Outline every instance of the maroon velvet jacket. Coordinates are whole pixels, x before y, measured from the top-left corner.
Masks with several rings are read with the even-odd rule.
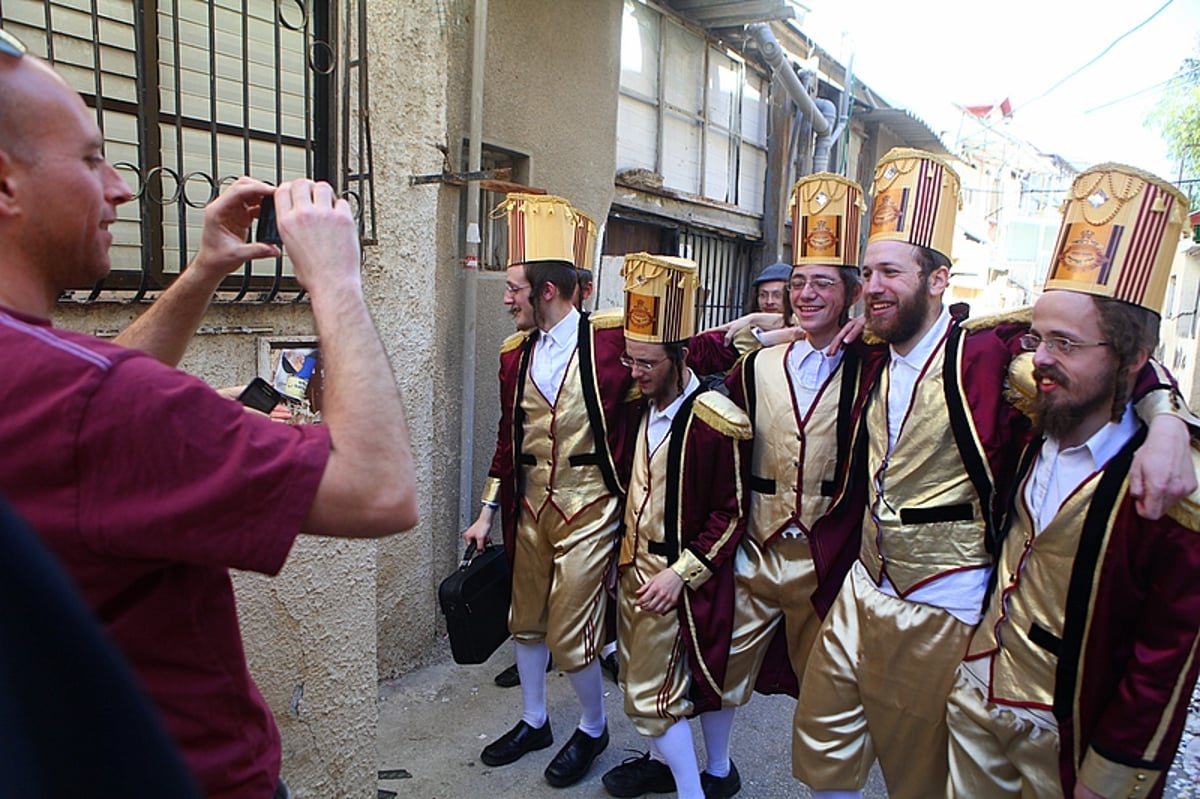
[[[1165,777],[1181,737],[1200,664],[1200,535],[1167,516],[1154,522],[1138,516],[1126,482],[1134,451],[1144,438],[1144,429],[1106,465],[1085,518],[1069,584],[1063,638],[1060,642],[1054,708],[1060,731],[1060,774],[1065,795],[1072,795],[1078,773],[1088,759],[1087,774],[1102,773],[1110,782],[1093,788],[1138,786],[1138,796],[1157,797],[1163,794]]]
[[[629,369],[619,362],[625,347],[620,315],[609,312],[597,316],[581,313],[577,353],[585,403],[598,450],[595,454],[608,490],[618,496],[624,496],[632,454],[631,437],[644,405]],[[500,482],[500,503],[505,549],[511,563],[515,547],[516,525],[522,488],[520,484],[523,428],[520,407],[530,356],[539,331],[535,330],[521,338],[519,334],[508,341],[517,345],[502,347],[499,370],[501,407],[497,444],[489,474]]]
[[[610,493],[623,497],[627,486],[633,454],[634,438],[645,404],[629,369],[619,362],[625,347],[622,313],[618,308],[580,315],[577,351],[585,401],[594,438],[598,446],[596,458]],[[520,408],[530,356],[538,334],[536,329],[527,333],[516,333],[501,347],[499,372],[501,408],[496,447],[488,476],[499,481],[503,539],[510,564],[515,550],[515,534],[522,488],[520,484],[523,428]],[[716,340],[696,338],[694,351],[690,348],[688,362],[700,375],[727,368],[735,355]]]
[[[696,714],[719,709],[732,635],[734,599],[733,556],[745,530],[750,447],[748,439],[739,440],[707,423],[694,406],[702,391],[688,397],[674,419],[668,444],[667,474],[681,476],[668,482],[663,543],[650,545],[651,551],[664,556],[672,563],[687,549],[712,573],[697,589],[687,588],[679,607],[681,633],[688,652],[693,680],[691,694]],[[711,552],[734,521],[735,530],[715,552]]]

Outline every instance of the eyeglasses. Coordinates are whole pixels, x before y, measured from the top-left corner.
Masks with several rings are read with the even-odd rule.
[[[806,286],[810,286],[817,291],[827,291],[839,282],[834,279],[823,277],[804,278],[803,276],[792,278],[789,285],[792,290],[803,290]]]
[[[1108,346],[1110,342],[1101,341],[1093,342],[1079,342],[1060,336],[1044,338],[1036,334],[1028,333],[1020,337],[1018,341],[1023,350],[1031,352],[1036,351],[1040,345],[1044,345],[1048,352],[1058,352],[1065,356],[1069,354],[1077,348],[1100,346]]]
[[[26,53],[27,49],[23,43],[13,35],[0,28],[0,53],[18,58],[22,57]]]
[[[525,284],[518,286],[514,286],[510,284],[505,284],[504,293],[510,296],[514,296],[526,289],[530,288],[530,284]]]
[[[647,373],[669,358],[666,357],[655,361],[649,361],[635,358],[626,353],[621,355],[620,359],[620,363],[624,366],[631,369],[636,367]]]

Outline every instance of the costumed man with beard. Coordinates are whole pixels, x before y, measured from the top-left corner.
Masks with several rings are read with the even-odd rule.
[[[1163,181],[1129,167],[1108,163],[1079,174],[1071,188],[1045,292],[1033,307],[1031,330],[1020,341],[1032,355],[1032,386],[1026,360],[1013,361],[1014,383],[1029,394],[1044,436],[1028,449],[983,619],[973,635],[948,703],[950,778],[946,795],[971,799],[1160,796],[1185,720],[1200,661],[1196,656],[1200,638],[1200,515],[1195,496],[1153,523],[1136,515],[1127,479],[1133,452],[1146,434],[1128,400],[1134,377],[1157,345],[1163,297],[1188,206],[1183,194]]]
[[[462,535],[481,549],[488,540],[495,507],[501,507],[504,542],[513,570],[509,628],[515,638],[523,707],[522,719],[508,732],[484,748],[480,759],[489,766],[505,765],[554,743],[546,708],[545,671],[549,655],[567,674],[583,709],[577,730],[546,768],[545,777],[552,786],[563,787],[579,782],[609,741],[598,655],[604,639],[605,585],[621,520],[624,479],[617,471],[625,458],[626,415],[636,412],[631,393],[632,377],[619,361],[624,349],[620,311],[582,315],[571,302],[578,282],[574,261],[575,212],[564,199],[548,195],[511,194],[496,212],[507,214],[509,255],[504,300],[512,310],[519,331],[503,343],[500,356],[501,412],[497,444],[479,517]]]
[[[803,678],[794,724],[793,771],[822,799],[860,796],[873,760],[878,758],[891,799],[923,798],[943,792],[947,776],[945,706],[957,665],[980,614],[998,538],[999,521],[1016,472],[1018,454],[1031,435],[1028,421],[1004,396],[1004,382],[1029,317],[959,324],[940,301],[948,282],[959,182],[950,165],[930,153],[895,148],[876,165],[870,228],[862,273],[868,331],[890,344],[884,357],[863,360],[863,384],[853,421],[851,475],[837,497],[822,534],[832,547],[859,540],[859,554],[820,629]],[[1185,424],[1175,414],[1178,397],[1166,375],[1148,364],[1134,389],[1139,416],[1153,419],[1145,450],[1151,454],[1146,488],[1165,489],[1169,504],[1196,488]],[[1148,514],[1161,513],[1162,497],[1147,492]]]
[[[631,759],[606,773],[602,782],[612,796],[631,797],[658,790],[675,791],[684,799],[729,798],[740,790],[740,777],[727,756],[723,764],[710,757],[704,773],[700,773],[687,717],[699,714],[707,738],[706,714],[720,709],[733,615],[733,555],[744,530],[744,468],[751,431],[748,417],[722,393],[702,390],[699,379],[685,363],[688,337],[694,332],[698,281],[693,261],[641,253],[625,257],[625,350],[621,361],[629,368],[648,404],[637,429],[618,566],[618,641],[626,712],[637,730],[649,739],[653,754]],[[646,783],[652,771],[665,785]]]
[[[800,340],[755,350],[738,362],[726,380],[731,398],[748,412],[754,428],[748,529],[735,558],[736,599],[734,630],[725,682],[725,708],[710,721],[715,740],[728,750],[736,708],[748,703],[754,691],[797,695],[811,646],[829,603],[813,604],[821,582],[834,583],[823,595],[831,598],[858,554],[855,548],[828,549],[820,539],[821,521],[837,488],[847,473],[849,419],[858,384],[862,345],[827,353],[860,295],[858,253],[864,204],[860,186],[838,175],[824,172],[803,177],[792,187],[791,200],[794,263],[789,280],[790,305],[799,321]]]

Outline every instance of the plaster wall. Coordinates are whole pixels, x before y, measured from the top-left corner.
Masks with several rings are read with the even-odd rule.
[[[279,724],[283,744],[284,775],[299,797],[370,796],[374,790],[375,698],[375,543],[302,537],[298,539],[281,574],[275,578],[235,572],[234,582],[249,668]],[[242,385],[257,373],[259,335],[284,338],[315,333],[307,305],[214,305],[180,367],[216,386]],[[144,308],[134,304],[97,304],[86,306],[63,305],[56,308],[55,324],[106,337],[123,328]],[[210,331],[248,328],[254,333],[210,333]]]
[[[414,532],[378,541],[376,656],[377,678],[393,677],[421,663],[440,628],[435,589],[440,574],[433,561],[456,523],[453,517],[457,483],[456,456],[461,407],[457,386],[460,372],[451,338],[461,311],[453,256],[438,246],[438,221],[445,190],[436,184],[410,186],[410,175],[441,172],[442,156],[435,145],[446,141],[447,52],[463,18],[452,12],[463,5],[420,0],[408,3],[368,2],[368,12],[373,150],[379,244],[368,248],[365,268],[376,304],[376,321],[387,344],[406,405],[413,443],[421,522]]]
[[[613,197],[621,6],[620,0],[588,0],[566,3],[553,0],[490,0],[488,11],[483,99],[483,143],[528,155],[529,184],[567,199],[602,225]],[[463,229],[461,190],[449,186],[440,190],[438,224],[439,284],[451,289],[439,302],[438,324],[447,328],[439,333],[450,349],[442,359],[453,387],[444,400],[458,399],[463,365],[459,353],[465,340],[462,296],[467,280],[476,280],[474,371],[475,387],[468,410],[474,414],[474,447],[467,454],[473,489],[468,522],[477,514],[477,503],[494,451],[499,412],[497,374],[499,344],[515,330],[502,300],[504,272],[481,272],[473,277],[461,269]],[[448,28],[447,130],[444,137],[456,155],[468,140],[472,0],[458,0]],[[443,475],[450,504],[446,517],[450,521],[435,537],[435,571],[432,586],[452,569],[460,556],[462,520],[458,519],[457,459],[443,458],[455,475]],[[458,452],[457,427],[446,435],[447,452]],[[494,524],[493,537],[499,539],[499,523]],[[381,675],[387,673],[381,653]]]

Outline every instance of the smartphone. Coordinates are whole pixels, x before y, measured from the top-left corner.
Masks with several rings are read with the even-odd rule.
[[[282,246],[282,240],[278,232],[273,194],[268,194],[261,199],[255,239],[259,242],[274,244],[278,246]]]
[[[238,401],[247,406],[268,414],[274,407],[284,400],[284,396],[269,383],[261,377],[255,377],[238,396]]]

